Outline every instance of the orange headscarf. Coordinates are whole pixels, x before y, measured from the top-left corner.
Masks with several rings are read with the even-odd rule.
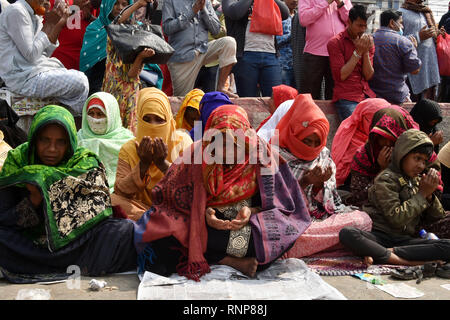
[[[176,123],[176,129],[185,129],[189,131],[193,128],[186,122],[184,117],[187,107],[191,107],[197,110],[200,116],[199,106],[202,99],[205,93],[199,89],[193,89],[186,95],[178,111],[175,119]]]
[[[281,119],[276,128],[279,133],[279,142],[280,146],[288,149],[294,155],[301,160],[311,161],[317,158],[327,141],[327,137],[329,130],[329,123],[324,113],[315,103],[310,94],[300,94],[295,99],[292,106],[283,118]],[[313,133],[317,134],[321,142],[320,146],[313,148],[305,144],[302,140]]]
[[[208,136],[207,129],[215,129],[224,133],[228,130],[235,131],[241,129],[245,136],[245,158],[243,163],[234,164],[232,168],[228,169],[222,164],[208,164],[204,162],[202,163],[204,184],[208,194],[207,206],[222,205],[232,203],[251,198],[257,189],[256,165],[249,164],[249,146],[257,141],[256,132],[251,128],[246,111],[241,107],[234,105],[223,105],[212,112],[205,127],[206,137]],[[204,141],[202,148],[203,151],[212,142]]]
[[[272,95],[275,107],[276,109],[282,103],[288,100],[294,99],[298,95],[298,91],[294,88],[286,85],[279,85],[272,88]]]

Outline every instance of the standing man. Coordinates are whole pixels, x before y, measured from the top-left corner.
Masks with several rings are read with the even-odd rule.
[[[448,12],[441,17],[438,27],[440,30],[443,26],[446,32],[446,33],[450,33],[450,2],[449,0],[448,8]]]
[[[225,93],[232,98],[237,96],[225,89],[226,81],[236,60],[236,42],[233,38],[228,36],[212,41],[208,43],[208,31],[213,35],[217,35],[220,31],[221,25],[212,5],[210,0],[165,0],[163,4],[162,13],[162,25],[164,33],[168,36],[168,42],[175,50],[175,52],[167,64],[171,75],[174,96],[184,96],[194,88],[195,81],[201,67],[218,59],[219,61],[219,76],[217,90]]]
[[[380,18],[380,27],[373,35],[375,47],[374,62],[374,75],[369,83],[372,90],[380,97],[393,104],[399,105],[409,100],[409,89],[406,83],[407,73],[416,74],[420,71],[421,62],[417,55],[415,38],[411,36],[410,38],[403,36],[403,24],[402,13],[399,11],[394,11],[389,9],[381,13]]]
[[[352,7],[351,0],[299,0],[299,21],[306,29],[306,43],[304,49],[303,61],[302,78],[309,80],[301,82],[300,93],[311,93],[313,99],[320,99],[321,88],[323,79],[325,78],[325,99],[330,100],[333,95],[333,78],[331,73],[329,57],[327,49],[327,44],[329,40],[344,30],[348,19],[349,11]]]
[[[432,12],[428,7],[422,4],[423,0],[406,0],[400,9],[403,15],[404,34],[407,36],[411,35],[415,37],[418,44],[417,50],[419,58],[422,62],[422,66],[418,74],[408,74],[408,78],[413,92],[420,99],[425,98],[435,100],[435,93],[436,87],[440,82],[440,77],[437,58],[435,40],[439,32],[436,25]]]
[[[341,121],[345,119],[351,115],[359,102],[368,98],[373,98],[377,95],[369,88],[368,82],[374,74],[373,61],[375,49],[372,36],[363,33],[367,30],[367,16],[365,7],[361,5],[356,5],[349,11],[348,27],[329,41],[327,47],[330,58],[330,65],[334,81],[333,102],[334,102]]]

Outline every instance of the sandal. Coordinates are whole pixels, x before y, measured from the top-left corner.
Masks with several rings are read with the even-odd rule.
[[[442,278],[450,279],[450,262],[447,263],[439,267],[437,267],[436,274],[438,276]]]
[[[437,272],[437,268],[438,268],[436,263],[427,263],[421,266],[414,266],[408,267],[404,269],[393,270],[390,275],[395,278],[404,280],[408,280],[417,279],[416,283],[418,284],[423,281],[424,278],[429,278],[434,276]],[[450,278],[450,263],[449,268],[447,272]]]

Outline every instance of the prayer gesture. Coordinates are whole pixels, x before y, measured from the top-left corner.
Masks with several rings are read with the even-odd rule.
[[[428,29],[428,26],[424,26],[419,32],[419,36],[421,41],[423,41],[435,36],[436,36],[436,28],[434,27],[429,27]]]
[[[153,144],[153,160],[156,166],[164,173],[165,173],[170,165],[167,161],[166,159],[168,155],[168,149],[167,144],[162,140],[163,139],[158,137],[154,139]]]
[[[377,161],[381,168],[383,170],[387,168],[390,162],[392,154],[393,147],[384,146],[381,150],[378,156]]]
[[[443,141],[443,132],[441,131],[437,131],[433,134],[430,133],[429,136],[435,146],[441,144]]]
[[[332,174],[332,170],[331,166],[329,166],[325,168],[319,167],[321,166],[317,166],[313,168],[313,169],[306,172],[300,182],[300,186],[301,185],[303,189],[312,184],[315,187],[322,187],[324,182],[328,181],[331,178]]]
[[[151,165],[154,159],[153,152],[153,142],[151,137],[146,136],[145,135],[139,144],[136,140],[135,143],[136,149],[141,163],[147,166],[147,167]]]
[[[416,49],[418,45],[417,40],[414,36],[410,35],[409,37],[408,35],[408,38],[413,44]]]
[[[207,0],[196,0],[192,8],[193,12],[196,14],[205,7],[206,1]]]
[[[365,34],[362,35],[362,36],[354,40],[354,43],[356,48],[355,49],[359,55],[362,55],[368,52],[372,48],[374,44],[372,36]]]
[[[229,220],[225,220],[217,218],[215,214],[215,210],[213,208],[209,207],[206,210],[205,216],[206,218],[206,222],[208,226],[217,230],[231,230],[231,223]]]
[[[64,0],[62,0],[58,2],[55,2],[55,4],[52,9],[52,10],[46,12],[44,16],[45,18],[45,24],[48,25],[54,26],[58,25],[59,26],[63,26],[66,24],[67,20],[70,15],[70,10],[67,4]]]
[[[35,185],[27,183],[25,185],[27,189],[30,193],[29,197],[33,207],[38,208],[42,202],[43,199],[41,194],[39,190]]]
[[[244,206],[238,213],[235,219],[231,220],[231,230],[238,230],[248,224],[250,217],[252,213],[250,208],[246,206]]]
[[[428,172],[427,174],[423,174],[419,184],[419,193],[430,201],[433,193],[437,188],[439,186],[440,180],[439,175],[437,170],[433,168],[431,168]]]

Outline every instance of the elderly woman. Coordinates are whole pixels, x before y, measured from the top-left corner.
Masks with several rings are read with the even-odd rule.
[[[144,212],[152,206],[152,189],[163,177],[171,164],[185,148],[192,144],[192,140],[188,134],[176,129],[168,97],[161,90],[154,88],[145,88],[139,92],[137,111],[137,131],[136,138],[129,141],[122,146],[119,153],[114,191],[111,197],[114,206],[119,206],[122,212],[129,218],[133,220],[138,220]]]
[[[260,269],[268,266],[288,249],[310,224],[310,219],[300,189],[287,165],[270,146],[258,139],[248,120],[245,110],[235,105],[225,105],[214,110],[208,120],[204,139],[194,143],[176,163],[172,165],[165,177],[153,190],[153,207],[137,222],[135,238],[138,251],[140,269],[166,275],[176,272],[189,278],[196,280],[209,271],[209,264],[221,264],[230,266],[251,277]],[[228,159],[224,162],[222,156],[226,154]],[[256,146],[262,147],[257,153]],[[199,154],[201,161],[196,161]]]
[[[136,253],[132,243],[133,225],[130,221],[110,218],[112,211],[108,187],[104,168],[99,158],[89,150],[78,146],[73,116],[65,109],[58,106],[47,106],[40,110],[35,116],[31,125],[28,141],[9,152],[0,175],[0,265],[6,278],[12,273],[31,275],[55,273],[66,273],[67,267],[71,265],[79,266],[83,275],[101,275],[107,273],[123,272],[134,268],[136,264]]]
[[[92,151],[98,155],[105,167],[110,192],[113,192],[115,182],[117,166],[117,162],[120,149],[124,143],[134,138],[134,136],[131,131],[123,127],[120,115],[119,106],[116,99],[111,94],[104,92],[99,92],[90,96],[86,102],[83,110],[82,123],[82,127],[77,134],[78,138],[78,145],[86,148]]]

